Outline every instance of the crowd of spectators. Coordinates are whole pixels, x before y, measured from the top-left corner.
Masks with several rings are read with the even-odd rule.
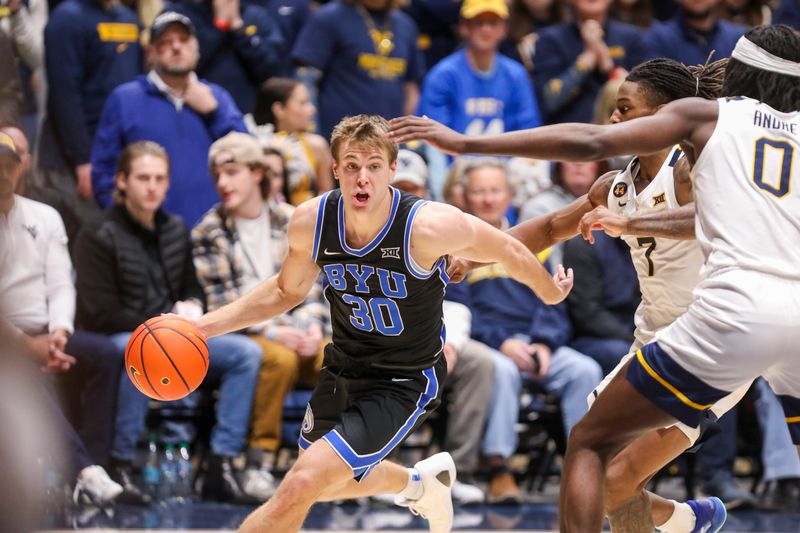
[[[148,504],[151,499],[138,478],[137,451],[146,432],[149,403],[123,372],[123,353],[131,331],[147,318],[168,311],[191,317],[227,304],[276,272],[287,249],[288,222],[295,205],[334,187],[328,138],[334,125],[345,116],[363,113],[388,117],[422,113],[468,135],[492,134],[563,122],[606,122],[615,107],[616,90],[630,68],[650,58],[667,57],[692,65],[730,56],[737,39],[752,25],[782,23],[800,27],[799,0],[332,0],[322,3],[294,0],[6,0],[0,7],[0,282],[4,326],[20,340],[33,362],[46,370],[42,398],[66,444],[65,480],[74,486],[76,502]],[[530,393],[555,397],[565,435],[586,411],[586,397],[629,349],[640,292],[625,243],[599,233],[593,246],[578,238],[547,250],[540,258],[549,267],[561,263],[576,269],[576,285],[567,302],[550,308],[496,265],[475,269],[462,284],[449,286],[444,311],[449,336],[443,351],[448,363],[447,422],[441,448],[451,452],[461,475],[452,492],[457,503],[520,502],[523,498],[512,469],[521,394]],[[321,283],[294,312],[249,330],[210,339],[210,371],[201,391],[162,407],[161,442],[196,442],[194,424],[170,413],[194,409],[212,389],[216,404],[205,456],[199,458],[198,494],[210,499],[250,503],[267,500],[277,487],[271,470],[280,447],[295,437],[283,435],[282,408],[294,388],[314,386],[331,329]],[[425,198],[447,201],[500,229],[559,209],[586,193],[596,178],[626,162],[553,163],[515,159],[452,158],[428,146],[414,145],[401,149],[393,186]],[[800,495],[800,462],[792,449],[773,394],[762,379],[754,387],[755,409],[764,439],[762,503],[780,509]],[[716,453],[701,456],[704,484],[732,505],[757,501],[732,480],[737,434],[735,409],[720,421],[720,432],[710,440]]]

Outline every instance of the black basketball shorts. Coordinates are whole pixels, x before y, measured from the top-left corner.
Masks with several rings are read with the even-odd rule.
[[[423,370],[398,370],[366,368],[358,372],[340,372],[335,368],[323,368],[317,385],[308,404],[299,439],[299,446],[304,450],[320,438],[324,439],[353,471],[355,480],[361,481],[383,459],[421,424],[440,403],[447,370],[445,357],[441,357],[434,366]]]

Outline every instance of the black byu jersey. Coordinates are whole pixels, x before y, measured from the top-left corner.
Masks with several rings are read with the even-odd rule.
[[[445,337],[442,308],[445,287],[448,281],[445,257],[440,258],[429,272],[415,263],[410,252],[411,227],[416,213],[426,202],[415,196],[390,187],[392,206],[388,221],[372,241],[361,249],[354,249],[346,245],[344,207],[339,189],[326,193],[321,200],[316,222],[313,258],[324,274],[324,293],[330,305],[334,341],[326,348],[326,363],[335,366],[363,365],[378,368],[419,369],[431,367],[441,355]]]

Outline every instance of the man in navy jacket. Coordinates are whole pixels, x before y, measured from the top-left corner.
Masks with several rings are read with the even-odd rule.
[[[110,0],[64,0],[52,11],[44,33],[45,58],[47,78],[47,112],[39,145],[37,149],[39,168],[46,186],[57,192],[84,222],[99,212],[92,196],[90,160],[92,141],[100,114],[107,97],[116,86],[134,79],[141,71],[142,57],[139,41],[139,30],[137,17],[130,9]]]
[[[171,185],[165,205],[167,211],[180,215],[190,228],[218,200],[213,181],[209,174],[206,155],[211,144],[231,131],[246,131],[241,114],[229,93],[217,85],[200,81],[194,73],[198,58],[198,44],[192,22],[186,16],[173,12],[164,12],[156,18],[151,28],[151,63],[154,69],[147,75],[120,86],[109,97],[100,120],[92,149],[92,182],[98,202],[104,207],[111,206],[115,169],[119,155],[125,146],[136,141],[151,140],[165,147],[171,159]]]

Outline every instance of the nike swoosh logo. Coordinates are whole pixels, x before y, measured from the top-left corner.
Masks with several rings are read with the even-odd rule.
[[[618,202],[618,205],[621,207],[623,207],[627,205],[627,201],[626,203]]]
[[[323,250],[324,255],[333,256],[337,255],[341,255],[340,252],[331,252],[327,250],[327,248]]]

